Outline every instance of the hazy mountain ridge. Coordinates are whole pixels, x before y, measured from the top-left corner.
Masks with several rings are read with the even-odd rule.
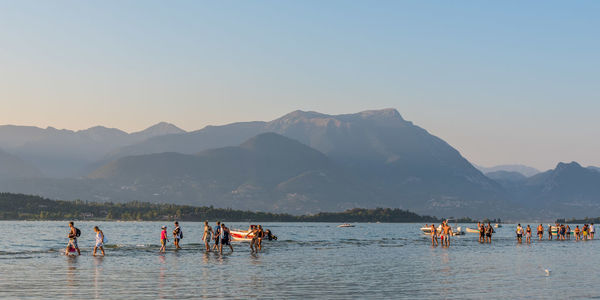
[[[84,167],[98,160],[114,149],[130,144],[137,143],[147,138],[159,135],[182,132],[182,130],[168,123],[160,123],[142,131],[130,134],[118,129],[99,126],[92,127],[84,130],[74,131],[65,129],[61,130],[50,127],[45,129],[28,126],[0,125],[0,144],[5,150],[42,170],[45,175],[52,177],[70,177],[78,175]]]
[[[10,154],[0,149],[0,180],[4,179],[13,178],[30,178],[41,177],[42,175],[41,171],[25,162],[16,156]]]
[[[367,193],[368,189],[361,188],[361,183],[354,181],[348,176],[325,155],[299,142],[274,133],[265,133],[256,136],[236,147],[228,147],[206,150],[194,155],[169,152],[125,157],[112,162],[91,174],[90,178],[103,180],[121,188],[126,187],[147,195],[154,195],[164,201],[201,205],[261,210],[295,212],[316,212],[326,210],[341,210],[353,207],[363,207],[372,206],[366,199],[373,199],[373,194]]]
[[[540,173],[541,172],[537,169],[529,166],[517,164],[509,164],[505,165],[501,165],[490,167],[486,167],[475,165],[475,167],[484,173],[489,173],[498,171],[517,172],[527,177],[531,177],[532,176]]]

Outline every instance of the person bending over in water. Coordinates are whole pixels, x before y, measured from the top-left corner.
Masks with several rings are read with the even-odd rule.
[[[539,224],[538,228],[537,226],[537,234],[540,241],[543,239],[543,235],[544,229],[542,224]]]
[[[526,230],[526,241],[529,245],[531,242],[532,231],[530,225],[527,225]]]
[[[159,251],[160,252],[166,252],[166,246],[168,241],[167,236],[167,228],[166,226],[162,226],[161,237],[161,247]]]
[[[97,249],[100,249],[102,256],[106,255],[103,247],[104,241],[104,235],[102,231],[97,227],[99,226],[95,226],[94,229],[94,230],[96,233],[96,242],[93,251],[93,256],[96,256]]]
[[[518,224],[516,231],[516,234],[518,243],[522,243],[523,229],[521,226],[521,224]]]
[[[74,228],[74,223],[73,221],[69,222],[69,226],[70,230],[68,235],[69,241],[67,249],[68,251],[69,245],[76,250],[77,254],[80,255],[80,250],[78,247],[77,238],[81,235],[81,231],[75,227]],[[70,250],[69,253],[71,252]]]
[[[175,228],[172,233],[173,234],[175,249],[176,250],[182,249],[181,248],[179,244],[180,241],[183,237],[182,231],[177,221],[174,222]]]
[[[432,246],[437,246],[438,244],[438,238],[437,231],[434,224],[432,224],[431,227],[431,238]]]
[[[233,252],[233,248],[231,244],[230,243],[230,232],[228,228],[226,227],[224,223],[221,223],[221,228],[219,232],[220,234],[220,239],[219,252],[222,253],[223,244],[224,245],[230,246],[231,252]]]
[[[205,246],[206,250],[206,252],[210,252],[210,241],[212,233],[212,228],[209,226],[208,221],[205,221],[204,224],[204,229],[203,233],[202,240]]]

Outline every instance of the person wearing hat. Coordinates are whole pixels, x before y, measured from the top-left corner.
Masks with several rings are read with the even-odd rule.
[[[161,237],[161,247],[159,252],[166,252],[166,246],[168,241],[167,236],[167,228],[166,226],[162,226]]]

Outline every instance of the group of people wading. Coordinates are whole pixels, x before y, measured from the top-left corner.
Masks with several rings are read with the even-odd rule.
[[[447,220],[443,220],[440,226],[439,238],[441,242],[442,247],[449,247],[450,243],[450,236],[452,236],[453,232],[451,227],[448,223]],[[437,246],[438,244],[438,230],[436,229],[434,224],[431,224],[431,228],[430,232],[431,236],[432,246]]]
[[[556,240],[560,241],[571,240],[571,235],[573,232],[576,241],[584,241],[593,239],[595,232],[595,228],[593,223],[589,224],[584,224],[580,229],[579,225],[576,225],[575,229],[572,230],[568,224],[562,224],[556,223],[555,226],[548,226],[548,240],[553,240],[553,235],[556,235]],[[531,243],[532,234],[532,230],[529,224],[525,229],[519,223],[516,230],[517,239],[517,243],[522,243],[522,238],[524,234],[526,238],[526,243]],[[539,224],[537,228],[537,233],[539,241],[543,240],[543,236],[545,231],[543,225]]]
[[[213,251],[222,253],[223,246],[228,246],[232,252],[234,251],[231,243],[232,237],[231,230],[218,220],[214,228],[209,225],[208,221],[205,221],[202,239],[207,253]],[[250,248],[252,253],[258,252],[262,250],[262,242],[264,238],[271,240],[278,238],[272,234],[270,230],[263,230],[262,225],[250,225],[249,230],[244,233],[244,237],[250,239]],[[74,226],[74,222],[69,222],[69,233],[68,235],[69,241],[65,250],[65,255],[81,255],[77,240],[81,235],[81,231]],[[102,256],[105,256],[104,245],[106,239],[102,230],[96,225],[94,228],[96,234],[95,245],[93,251],[93,256],[96,256],[97,249],[101,251]],[[174,224],[175,228],[172,233],[175,250],[181,249],[180,242],[183,238],[183,232],[177,221]],[[161,246],[159,252],[164,253],[167,249],[167,243],[169,242],[167,230],[167,226],[162,226],[160,236]],[[213,244],[211,248],[211,240]]]

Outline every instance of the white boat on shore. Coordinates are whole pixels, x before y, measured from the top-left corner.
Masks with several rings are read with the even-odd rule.
[[[480,231],[478,229],[466,228],[466,232],[469,233],[480,233]]]

